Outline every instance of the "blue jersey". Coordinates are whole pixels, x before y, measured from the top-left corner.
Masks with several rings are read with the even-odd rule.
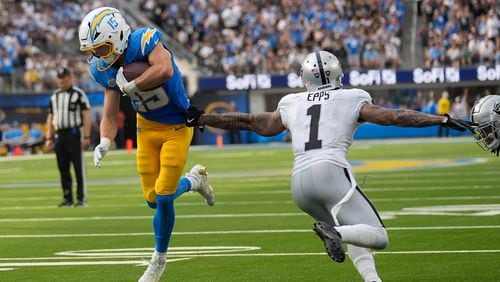
[[[142,91],[130,95],[133,108],[145,119],[165,124],[170,124],[185,123],[184,114],[189,105],[181,74],[172,55],[173,76],[169,79],[159,88],[148,91]],[[123,55],[125,59],[125,65],[140,61],[147,62],[148,56],[153,50],[157,44],[161,44],[161,33],[152,27],[147,27],[136,30],[130,34],[128,46]],[[115,81],[117,69],[112,67],[100,72],[97,67],[97,58],[93,58],[90,67],[90,73],[99,84],[106,88],[120,91]]]

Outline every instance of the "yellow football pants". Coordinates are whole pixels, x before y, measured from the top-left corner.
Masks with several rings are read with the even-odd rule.
[[[144,196],[147,201],[152,203],[156,203],[156,194],[165,195],[174,194],[176,190],[179,180],[183,172],[189,150],[189,146],[193,136],[193,128],[186,127],[184,124],[163,124],[147,120],[137,114],[137,169],[140,176]]]

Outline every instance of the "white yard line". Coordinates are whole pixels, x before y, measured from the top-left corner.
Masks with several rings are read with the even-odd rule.
[[[0,263],[0,267],[12,267],[33,266],[68,266],[103,265],[134,265],[141,266],[146,265],[146,262],[142,260],[116,260],[114,261],[75,261],[53,262],[16,262]],[[184,258],[168,259],[168,262],[172,262],[186,260],[191,258]]]
[[[373,202],[422,201],[451,201],[474,200],[491,200],[500,199],[500,196],[450,196],[448,197],[411,197],[385,198],[369,197]],[[228,202],[218,201],[217,206],[226,205],[265,205],[274,204],[272,205],[282,204],[286,205],[293,204],[293,201],[289,200],[285,200],[281,201],[226,201]],[[16,197],[0,199],[0,203],[4,202],[5,203],[10,202],[15,203],[33,201],[59,200],[61,196],[54,196],[52,197]],[[0,207],[0,210],[50,210],[59,209],[54,205],[36,206],[30,205],[22,206],[16,205],[18,206],[6,206]],[[145,207],[147,204],[121,204],[115,205],[99,204],[94,204],[90,203],[88,208],[105,208],[128,207]],[[287,190],[279,190],[275,191],[269,191],[264,193],[252,192],[248,194],[286,194],[291,193]],[[174,206],[198,206],[203,204],[197,202],[177,202]],[[116,196],[110,195],[93,195],[92,199],[104,199],[113,198]],[[120,198],[138,198],[138,195],[134,194],[120,194]],[[22,221],[26,219],[10,219],[0,219],[0,222],[6,222],[18,220]],[[225,193],[221,192],[217,195],[238,194],[247,194],[238,192],[232,193]],[[366,192],[373,192],[377,189],[362,189]],[[187,196],[199,197],[195,193],[186,195]],[[408,190],[408,189],[402,187],[401,191]],[[472,189],[484,189],[482,188],[469,188]],[[486,189],[495,189],[493,187]]]
[[[76,221],[99,220],[134,220],[151,219],[151,216],[105,216],[83,217],[67,217],[45,218],[8,218],[0,219],[0,222],[30,222],[63,221]],[[301,213],[260,213],[238,214],[204,214],[182,215],[176,215],[176,218],[233,218],[260,217],[272,217],[295,216],[306,216],[306,214],[299,212]]]
[[[57,238],[80,237],[117,237],[140,236],[151,236],[153,232],[142,232],[138,233],[96,233],[74,234],[34,234],[24,235],[20,234],[0,235],[0,238]],[[311,233],[311,229],[281,229],[279,230],[232,230],[210,231],[174,232],[172,233],[177,236],[204,235],[217,235],[240,234],[262,234],[285,233]],[[480,226],[439,226],[417,227],[388,227],[387,231],[412,231],[435,230],[459,230],[482,229],[500,229],[500,225],[482,225]]]
[[[34,261],[48,259],[46,258],[10,258],[10,260],[15,261],[21,259],[31,261],[31,262],[10,262],[0,263],[0,270],[13,270],[13,267],[40,266],[77,266],[100,265],[132,265],[141,266],[145,265],[145,262],[141,260],[123,260],[89,261],[68,261],[64,258],[53,258],[56,259],[66,260],[67,261],[48,262],[33,262]],[[177,261],[186,260],[195,257],[265,257],[288,256],[325,256],[325,252],[311,252],[309,253],[227,253],[205,254],[170,254],[168,261],[169,263]],[[500,250],[437,250],[427,251],[424,250],[420,251],[390,251],[386,252],[382,251],[377,251],[373,253],[376,255],[408,255],[431,254],[457,254],[500,253]],[[75,260],[87,259],[84,257],[72,258]],[[126,255],[121,258],[129,258]],[[171,259],[173,256],[178,258]],[[89,260],[92,257],[88,257]]]
[[[469,185],[457,186],[443,186],[409,187],[405,185],[403,188],[361,188],[365,192],[410,191],[432,191],[441,190],[445,191],[450,190],[450,191],[459,190],[473,190],[494,189],[498,188],[494,185],[475,185],[467,186]],[[217,195],[257,195],[280,194],[289,194],[291,190],[287,189],[282,190],[251,191],[218,191]],[[36,201],[60,199],[60,196],[38,196],[34,197],[4,197],[0,198],[0,202],[13,202]],[[137,193],[121,193],[120,198],[141,198],[139,190]],[[105,195],[93,195],[92,198],[97,199],[102,199],[115,198],[116,196],[112,194]],[[406,198],[379,198],[379,199],[371,197],[372,200],[387,201],[392,201]],[[449,197],[445,199],[447,200],[455,198],[458,200],[462,200],[465,198],[453,197]],[[245,185],[246,188],[255,187],[262,187],[262,185],[253,185],[251,186]],[[182,196],[197,195],[194,193],[188,193]],[[230,204],[233,202],[219,202],[218,203]],[[421,199],[435,199],[432,197],[427,197]],[[411,200],[420,198],[407,198]],[[496,196],[487,196],[491,198]],[[30,204],[27,208],[32,207]],[[46,206],[50,208],[54,206]],[[258,201],[254,202],[258,204]],[[9,206],[4,208],[10,208]]]

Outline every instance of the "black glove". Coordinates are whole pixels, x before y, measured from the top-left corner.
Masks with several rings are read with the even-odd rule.
[[[474,132],[474,126],[477,126],[477,124],[472,122],[463,120],[455,119],[451,117],[447,114],[443,115],[447,118],[442,124],[444,126],[455,130],[462,131],[471,130],[469,131]]]
[[[200,118],[204,113],[205,112],[199,109],[195,106],[191,105],[186,111],[185,114],[186,126],[191,127],[198,127],[198,128],[202,133],[204,130],[204,126],[202,125],[198,125],[197,123]]]
[[[496,154],[497,158],[498,156],[499,158],[500,148],[496,148],[498,149],[491,150],[491,153]]]

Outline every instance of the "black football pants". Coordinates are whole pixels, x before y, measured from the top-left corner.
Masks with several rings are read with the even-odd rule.
[[[63,192],[63,199],[68,202],[73,202],[72,185],[72,179],[70,171],[70,165],[72,162],[77,182],[77,195],[76,199],[79,201],[86,201],[86,175],[85,164],[83,161],[83,151],[81,145],[81,134],[79,128],[74,128],[69,130],[58,131],[55,146],[55,151],[57,158],[57,162],[60,175],[61,185]]]

